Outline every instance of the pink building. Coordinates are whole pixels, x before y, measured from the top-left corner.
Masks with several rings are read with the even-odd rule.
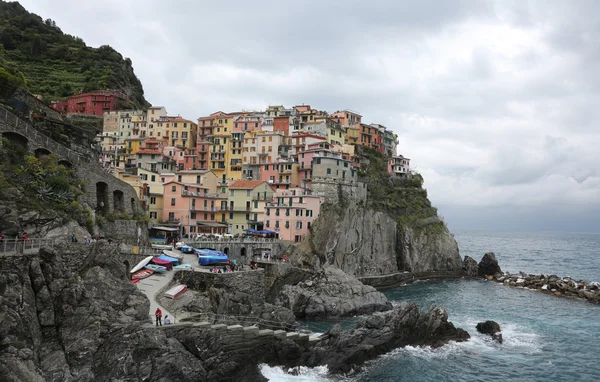
[[[170,181],[163,185],[163,213],[162,220],[171,223],[179,223],[182,234],[208,233],[215,234],[222,234],[227,232],[227,224],[223,223],[225,216],[223,212],[227,206],[227,195],[212,194],[208,193],[208,188],[200,185],[186,184],[174,181]]]
[[[300,188],[292,188],[288,190],[279,189],[275,192],[272,203],[266,203],[265,207],[264,222],[264,229],[274,231],[278,233],[280,239],[295,242],[301,242],[309,233],[314,220],[319,216],[321,205],[324,201],[324,197],[314,196],[310,195],[307,190]]]
[[[389,160],[388,165],[388,172],[391,176],[399,178],[406,178],[410,177],[410,159],[406,158],[401,155],[397,156],[394,156]]]

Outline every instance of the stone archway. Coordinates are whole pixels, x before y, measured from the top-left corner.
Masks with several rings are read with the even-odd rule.
[[[229,253],[229,247],[225,247],[223,251],[224,253],[224,254],[228,255]]]
[[[247,251],[245,247],[242,247],[240,251],[240,255],[241,257],[245,257],[247,253]]]
[[[34,152],[35,157],[39,159],[40,158],[44,156],[48,156],[52,153],[48,150],[44,148],[36,148]]]
[[[113,193],[113,211],[116,213],[121,213],[125,212],[124,193],[120,190],[115,190]]]
[[[63,166],[68,169],[72,169],[73,165],[70,161],[62,159],[64,160],[58,160],[58,164]]]
[[[109,191],[108,184],[104,182],[96,182],[96,197],[97,201],[96,206],[96,211],[101,214],[105,214],[109,212]]]
[[[8,139],[11,143],[12,144],[20,146],[25,149],[27,150],[28,144],[28,139],[24,136],[20,134],[13,132],[4,132],[3,134],[2,132],[2,137]]]

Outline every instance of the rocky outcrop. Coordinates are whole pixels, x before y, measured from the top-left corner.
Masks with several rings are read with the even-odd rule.
[[[464,275],[470,277],[477,277],[478,275],[478,265],[477,261],[469,256],[465,256],[463,261],[462,270]]]
[[[127,280],[126,267],[116,255],[110,255],[116,248],[101,244],[68,246],[55,251],[42,250],[39,256],[28,256],[7,258],[0,262],[0,287],[2,294],[0,305],[2,324],[0,334],[0,345],[3,349],[0,362],[7,367],[0,369],[0,380],[92,380],[94,376],[91,366],[95,353],[104,342],[103,337],[109,335],[116,326],[142,322],[147,319],[149,303]]]
[[[570,277],[561,277],[554,275],[547,276],[543,274],[538,275],[526,274],[522,272],[518,274],[512,274],[508,273],[502,274],[496,274],[491,280],[501,283],[506,286],[519,287],[535,290],[548,294],[567,297],[583,299],[593,303],[600,303],[600,282],[588,282],[584,280],[575,280]]]
[[[290,257],[301,266],[316,269],[329,265],[333,265],[352,275],[359,277],[385,275],[404,271],[419,272],[453,271],[461,273],[462,261],[459,255],[458,245],[447,229],[438,219],[418,227],[399,226],[391,216],[384,212],[378,212],[362,204],[351,202],[341,212],[332,207],[323,209],[312,229],[312,234],[306,242],[296,247]],[[427,227],[431,223],[440,228],[428,231]]]
[[[500,325],[494,321],[489,320],[487,321],[478,323],[476,326],[477,331],[483,334],[487,334],[491,336],[493,340],[497,341],[497,342],[501,343],[503,342],[501,330]]]
[[[174,328],[168,331],[167,335],[176,339],[206,365],[207,381],[266,381],[255,366],[262,363],[292,368],[303,365],[313,367],[327,364],[330,374],[346,374],[359,371],[365,362],[396,348],[409,345],[439,347],[451,341],[463,341],[469,338],[468,333],[448,322],[446,309],[442,308],[432,308],[427,311],[420,311],[416,304],[404,304],[391,311],[383,313],[378,313],[360,321],[354,329],[345,331],[336,326],[323,335],[316,344],[266,336],[248,336],[241,332],[203,331],[192,328]],[[115,369],[121,369],[120,363],[115,363]]]
[[[497,274],[501,274],[502,272],[494,253],[492,252],[487,252],[482,258],[478,266],[478,275],[483,277],[488,276],[492,276]]]
[[[298,283],[281,285],[276,283],[276,287],[280,289],[274,300],[275,304],[291,309],[296,317],[312,319],[321,318],[332,318],[390,310],[392,306],[385,296],[374,288],[363,284],[355,278],[334,267],[331,266],[305,276]]]

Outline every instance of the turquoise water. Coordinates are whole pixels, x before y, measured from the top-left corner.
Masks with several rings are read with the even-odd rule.
[[[367,365],[365,371],[349,380],[360,382],[415,381],[545,381],[549,380],[578,381],[600,381],[600,364],[597,359],[600,346],[600,306],[581,301],[555,297],[484,281],[449,280],[421,282],[384,291],[388,298],[395,303],[402,301],[416,301],[425,308],[432,304],[445,306],[449,312],[451,321],[470,332],[472,339],[464,343],[453,343],[434,350],[427,348],[404,348],[385,355]],[[564,233],[518,233],[479,231],[455,231],[462,255],[470,255],[478,261],[485,252],[494,250],[503,270],[566,275],[591,281],[600,281],[600,235]],[[328,381],[324,368],[304,369],[301,376],[289,376],[280,369],[263,366],[263,374],[273,381]],[[496,320],[503,329],[504,344],[500,345],[477,333],[475,329],[476,323],[488,319]],[[316,322],[308,326],[318,332],[326,331],[332,322]],[[345,320],[344,326],[349,326],[353,320]]]

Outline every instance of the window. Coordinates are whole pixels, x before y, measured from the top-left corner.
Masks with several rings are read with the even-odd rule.
[[[210,217],[211,215],[211,220],[215,220],[215,214],[211,214]],[[225,220],[224,217],[224,213],[223,215],[223,219],[221,220]]]
[[[172,192],[176,192],[177,191],[177,187],[176,186],[172,186],[171,190],[172,188]]]
[[[247,213],[245,217],[245,218],[247,221],[250,220],[250,214]]]
[[[171,198],[171,204],[172,206],[176,204],[176,199],[175,198]]]
[[[290,227],[289,221],[286,221],[285,226],[286,229]]]
[[[266,216],[270,216],[270,210],[268,207],[266,210]]]
[[[150,218],[152,219],[156,219],[157,217],[157,212],[150,212]]]
[[[254,208],[258,208],[258,201],[254,201]]]
[[[275,216],[279,216],[281,214],[279,212],[281,211],[278,209],[276,209],[275,212]]]
[[[150,204],[156,204],[156,197],[151,197],[150,200]]]
[[[278,220],[276,221],[275,222],[275,228],[279,228],[279,220]]]
[[[234,196],[234,191],[236,190],[232,189],[230,191],[230,196]]]
[[[270,227],[270,222],[268,219],[265,224],[266,227]]]
[[[171,221],[175,220],[174,213],[175,212],[169,212],[168,219]]]
[[[206,213],[204,213],[203,218],[205,220],[207,220],[208,216],[208,214]]]
[[[307,229],[309,229],[310,231],[311,227],[311,222],[307,222]]]
[[[192,219],[196,219],[196,212],[192,212],[190,215],[191,220]]]
[[[155,175],[152,175],[151,177],[151,181],[154,182],[155,182],[156,178]]]
[[[327,168],[327,174],[331,174],[331,169],[329,168]]]
[[[247,192],[246,196],[249,196],[247,197],[251,196],[251,190],[247,190]]]
[[[311,217],[313,216],[312,211],[313,210],[306,210],[306,215],[307,217]]]
[[[229,215],[229,219],[233,219],[233,214],[234,216],[233,212],[230,212]]]
[[[300,221],[296,222],[296,229],[302,229],[302,223],[303,222]]]

